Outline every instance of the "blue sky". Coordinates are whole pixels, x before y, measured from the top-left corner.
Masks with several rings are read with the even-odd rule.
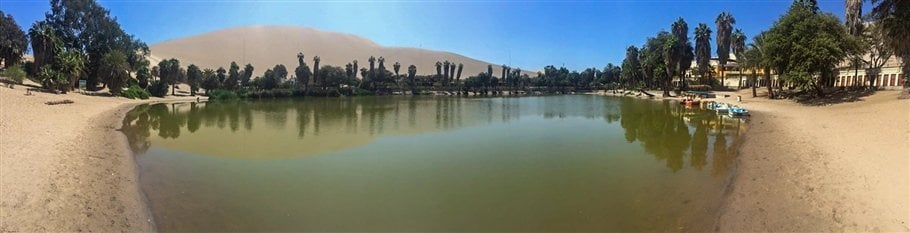
[[[449,51],[490,62],[535,70],[551,64],[576,69],[591,67],[603,68],[607,63],[621,64],[626,46],[643,44],[646,37],[654,35],[660,30],[669,30],[670,24],[681,16],[689,23],[690,35],[699,22],[707,23],[714,31],[714,18],[722,11],[730,11],[737,20],[736,28],[741,28],[749,37],[769,27],[790,6],[791,0],[746,0],[738,1],[694,0],[678,1],[668,0],[540,1],[463,1],[445,2],[423,1],[344,1],[340,2],[280,0],[255,1],[249,0],[125,0],[105,1],[101,0],[101,4],[108,8],[126,30],[149,44],[237,26],[256,25],[299,25],[360,35],[385,46],[410,47]],[[2,0],[0,7],[6,14],[11,14],[25,30],[34,22],[43,18],[49,7],[49,0]],[[843,18],[843,1],[821,1],[819,3],[821,9]]]

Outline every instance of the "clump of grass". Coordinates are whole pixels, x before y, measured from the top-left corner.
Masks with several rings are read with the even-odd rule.
[[[0,76],[6,77],[11,79],[14,82],[18,84],[22,84],[23,80],[27,77],[26,73],[21,67],[17,66],[12,66],[0,72]]]

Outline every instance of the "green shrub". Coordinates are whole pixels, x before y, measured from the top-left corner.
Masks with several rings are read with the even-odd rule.
[[[148,92],[137,85],[131,85],[129,88],[121,93],[123,97],[134,99],[138,98],[139,99],[147,99],[149,98],[149,94]]]
[[[23,80],[27,77],[26,73],[21,67],[17,66],[12,66],[2,71],[0,75],[9,78],[13,81],[19,84],[22,84]]]

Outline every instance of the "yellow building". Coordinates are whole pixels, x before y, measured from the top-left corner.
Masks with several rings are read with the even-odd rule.
[[[744,87],[751,87],[751,78],[753,74],[753,69],[740,69],[735,55],[731,53],[728,60],[723,73],[726,77],[722,79],[722,72],[720,68],[720,63],[718,58],[712,57],[709,63],[711,67],[711,77],[717,80],[718,83],[723,82],[722,85],[729,88]],[[693,61],[689,69],[686,73],[686,78],[693,81],[697,80],[702,76],[698,74],[698,70],[697,62]],[[755,69],[754,73],[757,77],[757,84],[759,87],[763,87],[767,85],[764,79],[764,71],[760,69]],[[773,76],[772,79],[776,80],[777,76]]]
[[[905,74],[903,74],[901,67],[901,58],[893,56],[889,59],[888,59],[880,69],[874,80],[875,80],[874,85],[881,88],[888,89],[895,89],[902,88],[904,85]],[[862,67],[858,69],[850,65],[849,60],[838,65],[837,70],[837,77],[835,81],[835,86],[841,87],[856,86],[870,86],[870,79],[867,75],[866,69]],[[868,55],[866,55],[866,59],[868,59]]]

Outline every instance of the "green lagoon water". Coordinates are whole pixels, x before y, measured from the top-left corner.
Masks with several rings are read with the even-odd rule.
[[[711,231],[747,124],[700,109],[687,109],[674,102],[587,95],[559,96],[486,98],[446,97],[394,97],[322,98],[200,103],[170,103],[137,106],[124,120],[124,129],[139,165],[141,185],[159,231],[571,231]]]

